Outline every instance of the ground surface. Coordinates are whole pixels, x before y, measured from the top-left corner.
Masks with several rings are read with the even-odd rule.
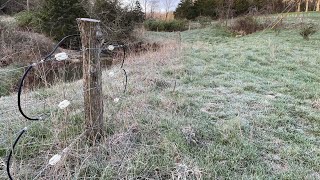
[[[49,177],[64,178],[122,178],[187,179],[320,179],[320,42],[320,32],[313,35],[309,41],[303,40],[297,28],[283,30],[279,33],[269,30],[238,38],[234,37],[222,28],[216,26],[180,33],[145,33],[146,38],[166,44],[160,51],[147,53],[140,56],[128,58],[125,65],[129,79],[128,92],[122,96],[123,76],[118,66],[103,72],[103,86],[108,138],[103,142],[91,147],[82,140],[76,140],[83,131],[83,122],[81,81],[70,83],[61,83],[49,89],[43,89],[33,92],[25,92],[24,99],[26,112],[32,115],[47,114],[47,122],[26,122],[19,116],[15,106],[16,96],[0,97],[1,120],[0,155],[4,157],[17,132],[25,126],[29,126],[29,131],[16,149],[12,169],[15,177],[31,179],[37,175],[41,180]],[[71,148],[57,166],[47,166],[49,159],[55,154],[62,154],[62,150],[67,147]],[[72,103],[66,110],[59,110],[57,104],[66,98]],[[318,23],[314,18],[318,14],[312,14],[310,18],[305,17],[304,21]],[[294,24],[296,17],[292,15],[286,22]]]

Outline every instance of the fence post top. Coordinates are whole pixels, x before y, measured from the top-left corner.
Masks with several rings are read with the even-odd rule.
[[[93,19],[87,18],[77,18],[77,21],[85,21],[89,22],[100,23],[100,20]]]

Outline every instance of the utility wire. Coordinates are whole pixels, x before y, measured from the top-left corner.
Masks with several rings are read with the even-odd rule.
[[[22,135],[27,131],[27,127],[23,128],[25,129],[22,129],[15,141],[13,145],[11,150],[10,151],[7,161],[6,166],[7,174],[10,180],[14,180],[13,179],[10,172],[10,162],[13,152],[14,149]]]
[[[26,115],[22,109],[21,106],[21,97],[23,85],[26,78],[28,74],[32,69],[35,66],[48,60],[55,52],[63,42],[67,39],[71,37],[79,36],[79,34],[73,34],[75,35],[70,35],[63,38],[54,48],[48,55],[43,58],[40,62],[31,64],[30,66],[25,66],[28,67],[28,68],[23,75],[20,81],[18,92],[18,105],[19,111],[23,117],[29,120],[34,121],[42,120],[42,117],[36,118],[32,118]],[[23,134],[27,131],[27,128],[24,128],[16,139],[11,150],[10,151],[7,162],[7,173],[10,180],[14,180],[13,179],[10,173],[10,161],[15,147],[18,142]],[[123,68],[126,56],[126,50],[124,45],[118,45],[118,47],[122,47],[123,49],[123,57],[122,61],[121,66],[120,68],[123,70],[125,78],[125,82],[123,94],[124,93],[126,92],[128,79],[126,70]],[[26,67],[22,67],[19,69],[24,68]]]
[[[44,56],[44,61],[48,60],[55,52],[66,39],[73,37],[78,37],[81,35],[79,34],[72,34],[74,35],[70,35],[66,36],[60,40],[60,41],[54,48],[51,53],[49,53],[45,58]]]
[[[30,65],[23,75],[20,81],[18,92],[18,105],[19,111],[23,117],[24,117],[29,120],[34,121],[42,120],[42,118],[41,117],[37,118],[32,118],[26,115],[23,111],[21,107],[21,99],[22,89],[24,82],[24,81],[28,74],[31,70],[33,67],[37,65],[37,63],[34,63]],[[48,55],[44,57],[45,58],[38,63],[42,63],[48,60],[54,53],[65,40],[72,37],[81,36],[78,34],[72,34],[74,35],[69,35],[61,39],[61,40]]]
[[[29,120],[33,121],[37,121],[42,119],[41,117],[39,118],[31,118],[24,113],[21,107],[21,97],[22,89],[24,82],[25,79],[33,67],[37,65],[37,63],[34,63],[30,65],[23,75],[21,79],[18,91],[18,105],[19,111],[22,115],[24,117]],[[10,172],[10,161],[15,147],[18,142],[23,134],[27,131],[27,128],[24,128],[20,133],[16,140],[15,141],[11,150],[10,151],[7,162],[7,173],[10,180],[14,180],[13,179]],[[54,53],[65,40],[71,37],[80,36],[77,34],[73,34],[75,35],[70,35],[63,38],[54,48],[48,55],[44,57],[44,59],[39,62],[42,63],[48,60]]]
[[[127,73],[125,69],[123,68],[126,56],[126,46],[124,45],[120,45],[121,48],[122,46],[123,52],[123,57],[122,62],[120,68],[123,70],[125,78],[124,90],[123,93],[125,93],[127,89],[128,79]]]
[[[123,58],[122,63],[120,68],[123,68],[126,56],[126,46],[122,45],[123,53]]]
[[[26,115],[23,111],[21,105],[21,97],[22,89],[24,82],[25,79],[30,70],[33,68],[33,64],[32,66],[31,64],[24,74],[20,82],[19,88],[18,91],[18,105],[19,111],[23,117],[29,120],[33,121],[37,121],[41,119],[41,117],[39,118],[32,118]]]
[[[125,79],[124,89],[123,93],[126,93],[128,81],[128,78],[127,73],[125,69],[122,69],[124,73]]]

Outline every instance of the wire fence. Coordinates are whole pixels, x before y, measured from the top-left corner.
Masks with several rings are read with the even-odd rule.
[[[44,142],[46,138],[42,137],[36,142],[30,144],[19,145],[20,141],[27,141],[33,138],[35,132],[39,138],[44,131],[53,131],[46,126],[61,126],[61,129],[69,124],[65,118],[72,111],[73,116],[78,114],[83,119],[82,111],[80,110],[83,105],[83,93],[100,87],[95,87],[88,89],[83,89],[81,81],[75,81],[81,77],[67,78],[66,67],[65,61],[62,66],[56,70],[52,67],[48,69],[44,64],[51,63],[56,60],[64,61],[68,56],[62,58],[55,55],[55,58],[52,57],[60,45],[67,39],[77,35],[71,35],[62,39],[48,55],[41,60],[30,65],[14,68],[4,68],[0,69],[0,78],[1,82],[0,95],[0,127],[3,131],[0,135],[0,155],[3,156],[9,150],[7,162],[7,172],[9,179],[13,179],[10,170],[10,162],[13,154],[16,154],[17,158],[22,158],[13,151],[17,148],[18,154],[30,147],[41,146],[45,144],[49,146],[54,144]],[[111,44],[106,48],[102,48],[98,51],[112,51],[117,48],[123,49],[123,56],[120,67],[115,68],[111,71],[103,71],[104,76],[103,80],[104,90],[112,91],[115,97],[119,98],[126,91],[127,85],[127,71],[123,68],[126,56],[125,45],[120,45]],[[106,86],[111,79],[112,77],[112,81],[117,80],[122,81],[122,87],[111,86]],[[62,110],[66,107],[61,107],[62,101],[66,101],[72,104],[72,109],[66,110]],[[77,127],[73,132],[67,132],[73,134],[81,133],[81,127]],[[51,79],[46,79],[51,71]],[[26,120],[35,120],[40,122],[29,122]],[[12,132],[19,132],[19,129],[23,129],[17,135]],[[35,88],[39,89],[36,91],[31,91]],[[35,177],[38,178],[42,172]],[[29,132],[32,136],[27,136]],[[3,173],[0,177],[5,177]],[[9,147],[13,144],[11,150]],[[12,170],[16,172],[17,168]],[[61,121],[62,118],[66,121]],[[17,167],[15,164],[13,167]]]
[[[84,129],[80,127],[81,123],[76,123],[80,119],[84,119],[83,109],[83,92],[98,88],[97,86],[83,91],[82,82],[75,77],[71,80],[68,80],[65,61],[61,61],[62,66],[57,71],[45,67],[45,63],[52,63],[54,59],[47,62],[42,62],[46,60],[45,57],[40,63],[14,68],[0,69],[0,79],[2,83],[7,85],[6,89],[0,89],[6,95],[10,94],[12,96],[4,96],[0,97],[0,127],[3,131],[0,135],[0,156],[6,156],[8,151],[15,149],[14,154],[17,161],[13,161],[12,168],[13,175],[18,173],[26,178],[41,178],[48,166],[47,160],[51,158],[54,153],[64,154],[60,150],[70,149],[74,142],[83,137]],[[114,102],[117,102],[124,97],[127,89],[128,77],[128,72],[124,69],[126,52],[124,45],[109,44],[99,50],[102,51],[111,51],[117,48],[123,49],[123,58],[120,63],[116,65],[117,67],[103,71],[103,92],[108,92],[108,97],[102,97]],[[38,118],[42,121],[36,122],[28,122],[19,112],[19,108],[17,103],[18,95],[17,96],[18,85],[23,75],[29,67],[32,67],[33,74],[30,76],[39,78],[40,84],[33,79],[26,75],[26,81],[21,93],[21,107],[26,115],[33,118]],[[25,157],[23,152],[30,151],[34,153],[25,153],[37,155],[43,152],[48,153],[40,157],[38,161],[33,163],[29,160],[35,157]],[[9,148],[15,143],[18,136],[24,134],[20,141],[23,146],[18,143],[16,148]],[[58,105],[65,100],[66,100],[72,105],[65,109]],[[49,72],[54,72],[52,76],[53,81],[46,78]],[[32,177],[26,172],[20,172],[21,169],[32,172]],[[50,148],[51,152],[44,152],[44,148]],[[0,179],[7,176],[0,173]],[[46,57],[52,58],[53,52]],[[17,162],[23,162],[25,163],[15,164]],[[25,164],[31,167],[25,168]],[[34,173],[34,169],[40,170]],[[37,91],[32,90],[37,87]],[[60,137],[55,137],[58,133]],[[70,134],[74,135],[70,138]],[[26,132],[25,127],[28,127]],[[50,140],[47,139],[50,135]],[[82,152],[82,149],[77,150]],[[113,106],[108,104],[107,106]]]

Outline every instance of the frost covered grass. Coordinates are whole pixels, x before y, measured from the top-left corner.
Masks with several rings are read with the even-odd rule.
[[[320,69],[319,53],[320,33],[315,34],[306,42],[299,34],[299,29],[282,30],[279,34],[269,30],[238,38],[234,37],[222,28],[212,27],[204,29],[181,32],[181,47],[176,33],[145,33],[146,37],[163,42],[164,46],[157,52],[150,52],[138,57],[130,57],[125,65],[129,79],[128,92],[123,96],[123,78],[122,73],[117,66],[103,72],[103,84],[107,138],[103,142],[89,147],[84,138],[78,139],[83,131],[82,81],[68,84],[62,83],[51,88],[27,93],[23,98],[32,105],[24,105],[29,114],[49,114],[49,119],[44,122],[26,122],[13,113],[16,96],[0,97],[1,117],[0,129],[3,133],[0,138],[0,154],[4,158],[14,138],[14,133],[25,126],[29,125],[29,131],[16,148],[12,169],[15,178],[30,179],[38,175],[39,179],[47,179],[53,177],[57,179],[139,179],[306,179],[320,179]],[[70,148],[66,156],[56,166],[47,166],[51,157],[62,152],[66,147]],[[66,98],[72,103],[64,110],[59,109],[58,104]],[[0,177],[5,177],[5,173],[0,171]],[[8,109],[7,115],[3,109]]]
[[[210,172],[215,172],[216,177],[228,177],[232,179],[263,178],[315,179],[319,178],[319,163],[320,159],[319,138],[320,113],[318,109],[313,107],[312,103],[318,99],[320,94],[319,46],[319,33],[315,34],[310,42],[303,40],[299,34],[299,30],[289,30],[283,31],[278,35],[271,31],[266,31],[262,34],[258,33],[240,38],[224,37],[213,37],[217,33],[217,29],[207,29],[207,31],[193,32],[195,35],[186,34],[182,37],[191,44],[184,57],[185,71],[181,79],[185,85],[180,91],[187,96],[193,94],[198,101],[191,101],[195,108],[210,115],[210,118],[199,118],[199,124],[206,122],[210,124],[223,138],[213,141],[206,155],[199,153],[199,159]],[[209,125],[199,129],[199,131],[208,131]],[[226,137],[227,142],[218,142]],[[212,162],[203,162],[203,158]],[[190,89],[190,91],[182,90],[183,89]]]

